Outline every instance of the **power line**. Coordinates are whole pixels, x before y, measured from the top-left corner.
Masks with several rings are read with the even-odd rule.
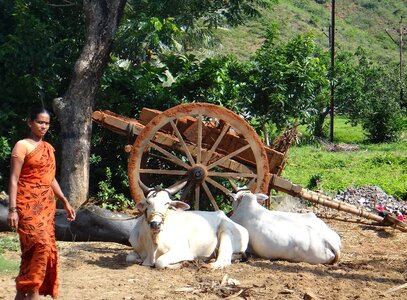
[[[335,0],[332,0],[331,15],[330,38],[331,58],[330,91],[330,142],[333,143],[334,139],[334,93],[335,87],[334,83],[335,67],[334,63],[335,55]]]
[[[403,89],[401,84],[403,79],[403,49],[404,45],[403,42],[403,36],[407,34],[407,28],[403,26],[403,16],[401,16],[400,19],[400,24],[398,29],[394,27],[390,29],[386,29],[385,31],[395,44],[397,44],[399,48],[399,53],[400,67],[399,71],[400,81],[401,88],[400,86],[400,102],[402,105],[403,101]],[[389,33],[392,32],[398,34],[398,41]]]

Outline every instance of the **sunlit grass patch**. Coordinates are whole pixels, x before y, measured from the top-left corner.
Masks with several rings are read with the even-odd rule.
[[[15,260],[6,259],[2,254],[3,254],[7,251],[13,251],[17,252],[19,249],[19,243],[17,234],[13,234],[13,235],[2,237],[0,239],[0,274],[18,273],[19,263],[19,261]]]
[[[402,200],[407,200],[407,142],[403,139],[399,142],[392,143],[370,144],[365,143],[363,130],[360,126],[352,127],[343,116],[336,116],[334,122],[334,143],[357,144],[359,151],[330,152],[321,144],[292,146],[289,151],[287,163],[281,175],[294,183],[310,189],[319,189],[334,194],[342,192],[349,187],[378,186],[386,193]],[[407,128],[407,118],[404,118],[404,129],[401,136],[406,136]]]
[[[0,274],[6,274],[13,273],[17,273],[19,268],[19,263],[18,261],[5,259],[1,254],[0,256]]]

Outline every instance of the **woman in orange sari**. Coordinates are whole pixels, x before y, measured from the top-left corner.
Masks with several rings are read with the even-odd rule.
[[[31,299],[39,299],[39,295],[50,295],[55,299],[58,293],[58,261],[55,237],[55,229],[54,218],[56,206],[55,196],[62,201],[67,214],[68,220],[73,221],[75,217],[75,212],[63,194],[55,176],[56,167],[53,147],[48,143],[42,140],[49,128],[50,118],[49,112],[43,108],[33,109],[27,122],[30,129],[30,136],[17,142],[12,151],[9,192],[9,212],[7,220],[10,227],[17,229],[20,238],[21,256],[20,272],[16,279],[16,300]]]

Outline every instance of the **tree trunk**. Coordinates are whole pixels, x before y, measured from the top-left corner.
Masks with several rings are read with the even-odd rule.
[[[91,116],[93,109],[96,95],[98,91],[100,80],[109,57],[113,38],[123,14],[125,0],[108,0],[102,1],[84,0],[84,9],[87,21],[87,34],[85,44],[74,68],[71,81],[67,91],[63,97],[54,99],[53,108],[59,120],[61,128],[62,158],[61,164],[60,185],[72,205],[78,207],[87,200],[89,188],[89,164],[91,131],[92,125]]]
[[[327,107],[326,109],[318,114],[317,119],[315,123],[314,130],[313,134],[315,137],[322,138],[324,137],[323,126],[326,117],[329,113],[331,108]]]

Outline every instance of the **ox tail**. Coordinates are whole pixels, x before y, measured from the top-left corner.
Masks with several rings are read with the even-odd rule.
[[[340,248],[333,246],[330,242],[326,240],[327,241],[325,241],[327,245],[334,254],[335,255],[333,259],[329,262],[327,263],[330,264],[334,264],[338,262],[340,258],[341,254]]]

